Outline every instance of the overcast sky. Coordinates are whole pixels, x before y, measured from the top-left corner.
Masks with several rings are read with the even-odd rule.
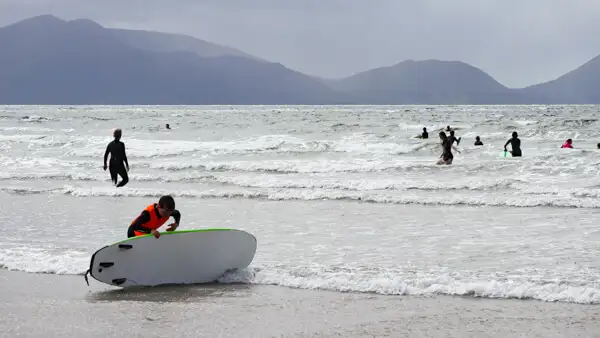
[[[600,0],[100,0],[0,0],[0,26],[41,14],[52,14],[62,19],[89,18],[107,27],[145,29],[188,34],[209,41],[230,46],[308,74],[326,77],[342,77],[369,69],[393,64],[408,59],[435,59],[464,61],[482,69],[508,87],[520,87],[553,79],[575,68],[600,53],[600,40],[596,33],[600,31]]]

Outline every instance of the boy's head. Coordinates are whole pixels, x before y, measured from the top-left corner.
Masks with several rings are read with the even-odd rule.
[[[170,216],[173,211],[174,209],[175,211],[175,203],[173,197],[169,196],[170,195],[165,195],[160,198],[158,203],[158,207],[159,213],[161,217],[165,217]]]
[[[480,141],[480,136],[476,136],[476,141]]]
[[[518,137],[518,133],[517,132],[513,132],[512,135],[513,138],[517,138]]]

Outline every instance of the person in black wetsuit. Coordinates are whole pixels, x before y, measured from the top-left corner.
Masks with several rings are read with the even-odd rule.
[[[121,187],[127,184],[129,180],[127,172],[129,171],[128,161],[126,155],[124,143],[120,141],[122,134],[121,129],[116,129],[113,134],[114,140],[109,143],[104,154],[104,169],[106,172],[107,166],[107,160],[109,153],[111,154],[109,166],[108,166],[113,183],[118,187]],[[122,180],[117,185],[117,175],[121,176]]]
[[[175,202],[172,196],[167,195],[160,197],[158,203],[149,204],[131,224],[128,229],[127,234],[128,238],[150,234],[152,234],[155,238],[159,238],[160,234],[157,229],[165,223],[171,217],[175,218],[175,223],[170,224],[166,230],[170,232],[176,230],[179,225],[181,219],[181,215],[179,211],[175,209]]]
[[[512,133],[512,138],[507,141],[504,146],[504,151],[507,151],[506,147],[510,142],[511,146],[511,151],[510,151],[513,157],[520,157],[522,156],[522,152],[520,147],[521,143],[520,138],[519,140],[517,132]]]
[[[453,148],[459,153],[461,152],[453,146],[454,140],[447,136],[444,131],[440,131],[439,136],[442,141],[442,144],[443,152],[437,164],[444,164],[448,165],[452,164],[453,160],[453,155],[451,151]]]
[[[476,146],[483,146],[483,144],[481,140],[480,141],[480,136],[476,136],[476,140],[474,144]]]
[[[428,139],[428,133],[426,127],[424,127],[421,136],[422,139]]]
[[[461,139],[462,138],[458,138],[458,140],[455,136],[455,131],[453,130],[450,131],[450,135],[449,140],[450,138],[452,145],[455,141],[458,147],[459,144]]]

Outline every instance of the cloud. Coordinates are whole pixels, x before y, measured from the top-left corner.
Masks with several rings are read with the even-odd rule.
[[[600,30],[600,2],[581,0],[418,0],[198,0],[1,0],[0,5],[0,24],[6,24],[39,14],[52,14],[65,19],[88,18],[110,27],[121,27],[185,33],[213,42],[228,45],[312,75],[331,77],[346,76],[362,70],[393,64],[406,59],[424,59],[461,60],[481,68],[506,85],[518,87],[549,80],[561,75],[600,53],[600,48],[594,34]]]

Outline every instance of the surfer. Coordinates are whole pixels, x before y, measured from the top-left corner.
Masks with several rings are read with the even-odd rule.
[[[483,144],[481,140],[480,141],[480,136],[476,136],[476,140],[474,144],[476,146],[482,146]]]
[[[453,149],[460,153],[458,149],[453,146],[453,142],[454,142],[451,138],[446,135],[444,131],[440,131],[439,136],[442,141],[442,145],[443,151],[442,156],[441,154],[440,159],[437,163],[438,165],[443,164],[449,165],[452,164],[453,160],[453,155],[451,151]]]
[[[568,148],[573,149],[572,143],[572,139],[567,139],[565,143],[564,142],[562,146],[560,147],[563,148]]]
[[[120,141],[122,134],[121,129],[115,129],[113,133],[114,140],[109,143],[104,154],[104,169],[106,172],[107,166],[107,159],[110,152],[110,159],[109,168],[111,179],[117,187],[121,187],[127,184],[129,180],[127,172],[129,171],[128,161],[126,155],[124,143]],[[122,180],[117,185],[117,175],[121,176]]]
[[[421,136],[422,139],[428,139],[428,133],[426,127],[424,127]]]
[[[507,141],[504,146],[504,150],[506,153],[507,149],[506,148],[509,143],[511,144],[511,151],[510,151],[513,157],[520,157],[522,156],[521,147],[520,149],[521,142],[516,131],[512,133],[512,138]]]
[[[170,224],[166,230],[167,231],[174,231],[179,225],[181,219],[181,215],[179,211],[175,209],[175,202],[172,196],[166,195],[159,199],[158,203],[154,203],[146,207],[136,219],[131,224],[128,229],[127,234],[128,238],[142,235],[151,234],[156,238],[160,238],[160,234],[157,229],[167,222],[170,216],[174,217],[175,222]]]

